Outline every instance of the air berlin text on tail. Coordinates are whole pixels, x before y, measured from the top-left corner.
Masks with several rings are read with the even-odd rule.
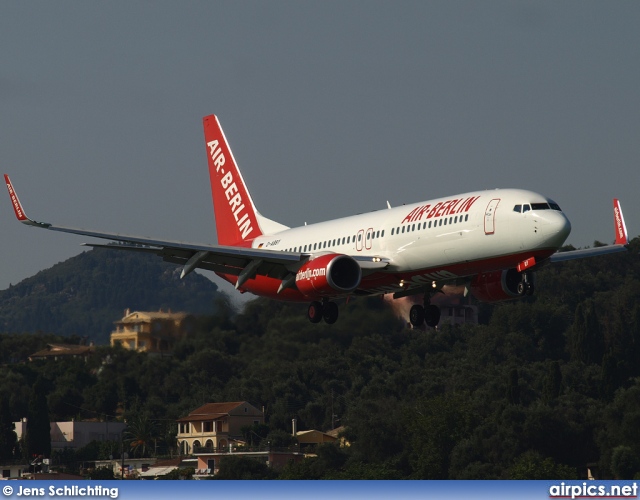
[[[219,145],[219,140],[211,140],[207,144],[212,161],[220,178],[220,182],[225,194],[237,225],[242,235],[242,239],[245,239],[253,230],[252,224],[247,212],[245,210],[245,205],[239,192],[231,170],[226,172],[222,167],[225,165],[225,157]]]

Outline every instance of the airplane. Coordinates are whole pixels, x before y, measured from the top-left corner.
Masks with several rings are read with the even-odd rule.
[[[533,294],[535,285],[534,274],[540,267],[556,262],[625,251],[628,237],[619,199],[613,199],[615,243],[607,246],[559,252],[571,230],[571,224],[556,202],[540,194],[524,189],[498,189],[464,193],[392,208],[387,201],[387,209],[293,228],[266,218],[257,210],[217,117],[210,115],[203,118],[204,131],[218,245],[176,242],[71,228],[33,220],[26,215],[8,175],[5,179],[16,218],[26,225],[112,241],[108,243],[84,243],[89,246],[149,253],[182,266],[182,278],[197,268],[213,271],[240,291],[281,300],[309,302],[307,317],[313,323],[335,323],[339,316],[336,300],[360,296],[393,294],[393,298],[422,295],[422,304],[413,304],[409,316],[411,325],[437,327],[441,310],[430,301],[446,285],[462,285],[479,300],[489,302],[508,300]]]

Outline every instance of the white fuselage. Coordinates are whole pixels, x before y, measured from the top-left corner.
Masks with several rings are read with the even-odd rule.
[[[498,189],[468,193],[427,201],[285,230],[271,235],[263,235],[253,240],[252,247],[289,252],[310,254],[311,258],[328,253],[381,257],[390,261],[386,269],[363,278],[362,286],[374,293],[400,290],[399,280],[434,279],[449,279],[474,275],[483,272],[514,267],[523,260],[534,256],[539,262],[559,249],[570,233],[570,223],[554,202],[539,194],[530,191],[515,189]],[[513,210],[519,206],[521,211]]]

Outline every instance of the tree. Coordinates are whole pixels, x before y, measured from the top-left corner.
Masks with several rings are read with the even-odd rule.
[[[217,479],[235,480],[258,479],[273,479],[277,477],[276,472],[271,469],[265,464],[253,458],[232,456],[225,456],[221,458],[219,470],[215,477]]]
[[[105,467],[99,467],[91,471],[88,475],[89,479],[94,480],[111,480],[115,479],[112,467],[110,467],[103,466]]]
[[[45,380],[40,376],[34,385],[32,394],[29,401],[27,418],[26,433],[26,448],[29,457],[42,456],[49,457],[51,453],[50,421],[45,386]]]
[[[128,440],[131,451],[134,456],[145,457],[149,451],[154,441],[158,438],[157,425],[146,413],[136,413],[129,420],[125,433],[125,439]]]
[[[7,402],[0,400],[0,460],[9,460],[15,457],[17,446],[17,436],[15,432],[15,425],[12,420]]]
[[[414,470],[414,477],[422,479],[449,479],[449,469],[451,461],[451,454],[457,443],[469,434],[471,427],[471,418],[472,412],[466,394],[449,394],[419,401],[414,411],[409,415],[410,421],[412,452],[410,460]]]
[[[507,390],[507,398],[510,404],[514,404],[515,405],[520,404],[520,395],[519,376],[518,371],[515,367],[509,372],[509,376]]]
[[[588,364],[594,363],[599,364],[602,360],[604,344],[603,337],[596,311],[596,306],[592,299],[578,305],[575,312],[574,322],[570,332],[570,347],[572,359]]]
[[[640,471],[640,460],[639,458],[630,447],[622,445],[613,449],[611,461],[611,469],[617,479],[633,479],[636,472]]]
[[[550,369],[544,377],[543,386],[543,400],[547,403],[549,403],[556,399],[561,394],[562,388],[562,375],[559,362],[556,360],[551,363]]]
[[[519,457],[509,471],[509,479],[532,480],[578,479],[578,477],[576,469],[562,464],[558,464],[550,457],[544,458],[537,453],[527,452]]]

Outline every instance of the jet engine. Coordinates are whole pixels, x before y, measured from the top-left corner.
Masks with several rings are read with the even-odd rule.
[[[484,302],[495,302],[514,299],[523,296],[523,292],[519,292],[519,285],[522,281],[522,274],[514,268],[506,270],[489,272],[476,275],[472,281],[470,286],[470,290],[477,299]]]
[[[299,291],[307,297],[330,296],[351,292],[360,284],[362,273],[359,264],[350,256],[335,253],[320,256],[313,259],[304,264],[298,271],[296,275],[296,284]]]

